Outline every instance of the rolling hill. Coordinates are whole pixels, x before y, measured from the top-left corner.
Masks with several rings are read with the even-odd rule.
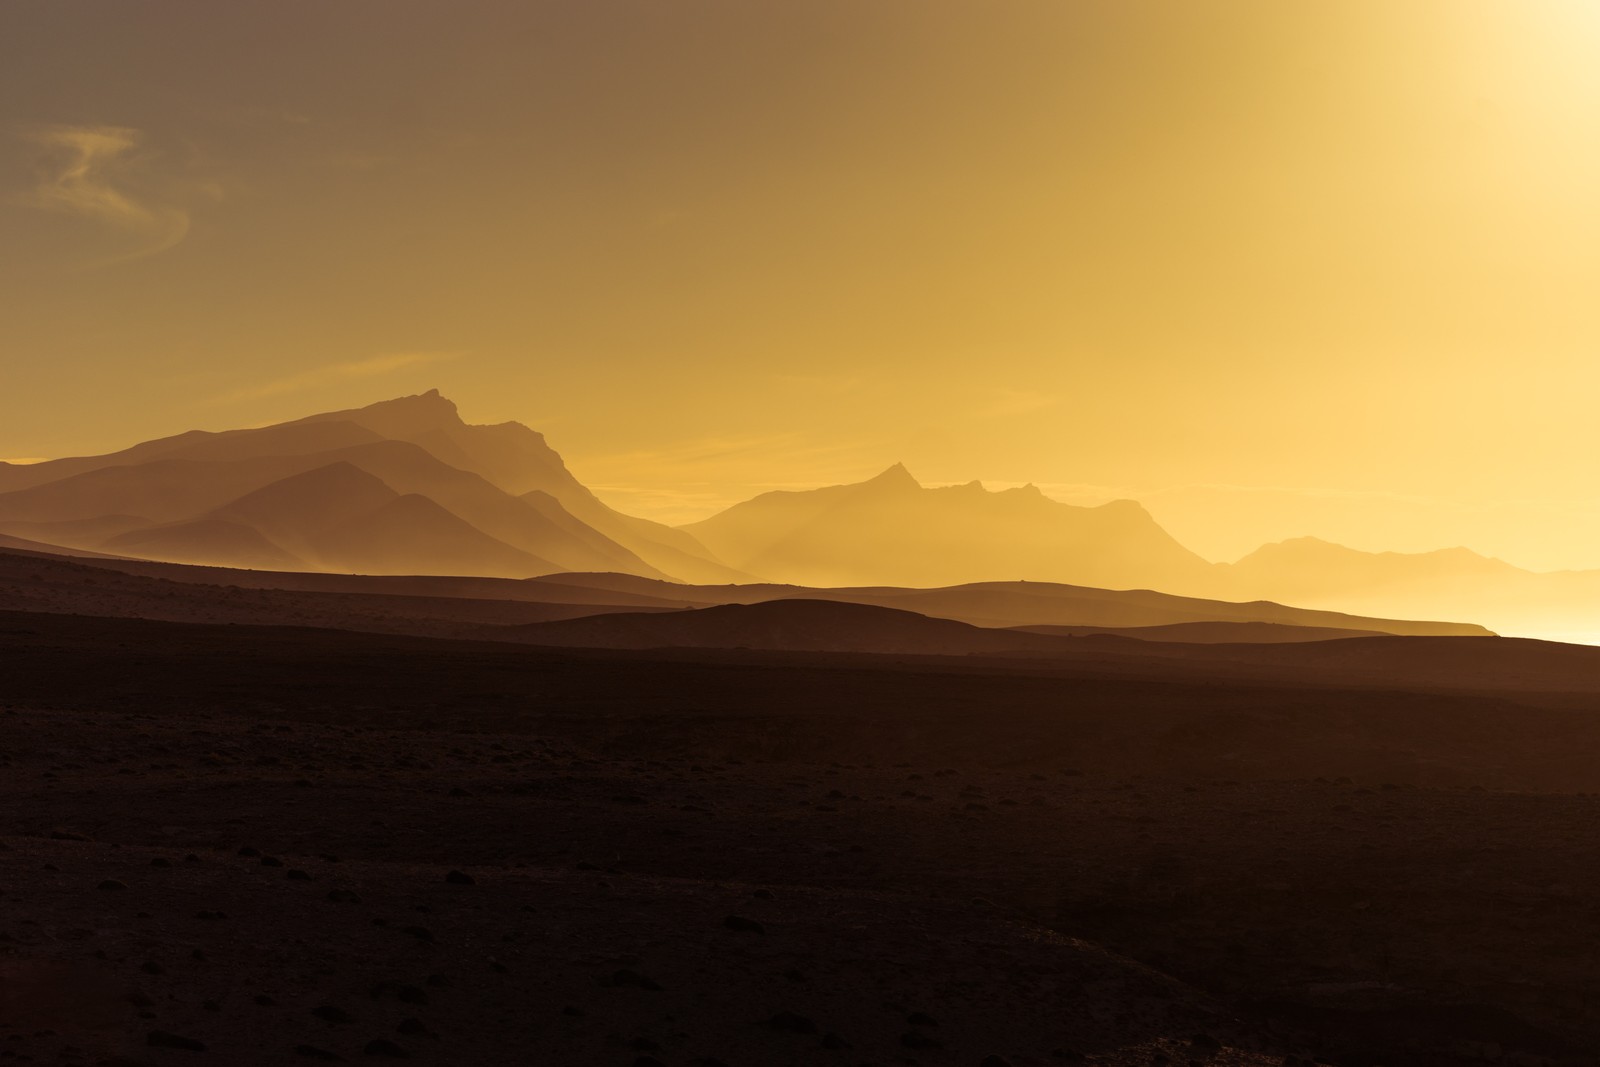
[[[807,599],[790,599],[749,604],[727,604],[675,612],[617,613],[515,627],[505,637],[538,645],[623,649],[676,648],[708,648],[814,652],[844,652],[905,655],[1033,654],[1052,652],[1062,645],[1062,638],[983,628],[884,607]]]

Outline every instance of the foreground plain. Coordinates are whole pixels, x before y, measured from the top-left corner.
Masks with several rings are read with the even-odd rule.
[[[1081,663],[788,653],[583,651],[280,627],[213,626],[14,612],[1,616],[0,860],[5,864],[0,1052],[34,1061],[139,1064],[405,1058],[434,1063],[725,1064],[1277,1064],[1587,1063],[1600,1041],[1600,871],[1588,843],[1600,806],[1600,731],[1585,693],[1469,694],[1440,685],[1288,686],[1282,677],[1194,675],[1189,663],[1136,672],[1115,658]]]

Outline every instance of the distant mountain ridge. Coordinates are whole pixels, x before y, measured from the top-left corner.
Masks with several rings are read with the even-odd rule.
[[[0,464],[0,533],[68,548],[232,567],[384,573],[444,573],[520,577],[565,570],[614,570],[653,577],[726,581],[745,577],[719,563],[687,533],[613,512],[576,480],[540,434],[516,423],[474,427],[462,421],[454,404],[435,391],[255,429],[218,432],[192,431],[98,457],[77,457],[24,466]]]
[[[1077,507],[1052,500],[1032,486],[991,493],[978,482],[938,488],[922,487],[904,466],[897,463],[869,481],[802,492],[769,492],[684,528],[731,565],[779,581],[812,586],[880,584],[933,587],[1010,578],[1110,588],[1145,587],[1182,590],[1193,587],[1211,575],[1212,565],[1179,544],[1135,501],[1117,501],[1097,507]]]
[[[1500,631],[1558,639],[1600,640],[1600,570],[1538,573],[1460,547],[1423,553],[1365,552],[1306,536],[1266,545],[1232,564],[1218,565],[1218,588],[1240,596],[1266,596],[1299,604],[1349,612],[1405,615],[1420,611],[1440,617],[1472,617]]]
[[[1582,633],[1600,641],[1600,571],[1535,574],[1460,548],[1419,554],[1361,552],[1308,537],[1264,546],[1233,564],[1214,564],[1187,550],[1131,499],[1085,508],[1052,500],[1033,486],[991,492],[979,482],[927,488],[900,463],[861,483],[765,493],[698,522],[676,528],[614,511],[579,481],[541,434],[518,423],[469,425],[448,398],[432,391],[252,429],[184,432],[104,455],[0,466],[0,536],[64,550],[235,568],[382,574],[430,574],[514,578],[571,572],[606,572],[713,587],[777,581],[812,588],[914,587],[926,590],[1020,580],[1094,589],[1155,590],[1217,602],[1269,601],[1369,617],[1473,620],[1503,632],[1559,637]],[[1153,625],[1107,617],[1093,625]]]
[[[978,482],[928,489],[898,463],[868,481],[813,490],[766,493],[684,528],[733,566],[779,581],[811,586],[892,584],[924,587],[977,583],[1010,577],[1113,589],[1151,589],[1212,600],[1263,600],[1366,616],[1474,620],[1499,631],[1543,637],[1600,641],[1600,571],[1536,574],[1462,548],[1415,554],[1365,552],[1307,537],[1271,544],[1232,564],[1211,564],[1180,545],[1136,502],[1123,500],[1085,509],[1049,500],[1033,486],[991,493]]]

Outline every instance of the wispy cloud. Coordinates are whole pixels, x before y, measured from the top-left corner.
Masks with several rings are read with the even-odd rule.
[[[125,181],[143,138],[140,131],[127,127],[58,125],[29,128],[21,133],[40,153],[37,184],[19,199],[36,208],[84,218],[137,238],[137,245],[102,262],[111,263],[143,258],[160,253],[178,244],[188,233],[190,222],[188,213],[176,207],[151,203],[127,189]]]
[[[308,391],[348,382],[384,376],[401,370],[456,358],[464,353],[457,351],[418,351],[377,355],[366,359],[321,367],[270,381],[234,390],[209,399],[211,404],[228,404]]]

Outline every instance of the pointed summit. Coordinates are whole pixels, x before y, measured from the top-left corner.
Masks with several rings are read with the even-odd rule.
[[[903,463],[897,462],[878,475],[861,484],[877,486],[887,488],[913,488],[920,489],[921,485],[908,470]]]
[[[989,492],[978,482],[924,489],[902,464],[895,464],[867,482],[809,490],[768,492],[686,528],[735,568],[785,583],[819,586],[890,585],[934,587],[1017,578],[1105,588],[1156,587],[1190,589],[1211,579],[1211,565],[1173,540],[1139,505],[1128,501],[1090,509],[1053,501],[1036,490]]]

